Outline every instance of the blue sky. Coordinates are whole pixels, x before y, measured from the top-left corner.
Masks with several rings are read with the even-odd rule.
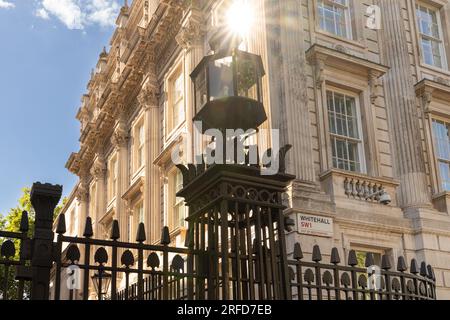
[[[78,150],[79,124],[75,118],[80,102],[81,95],[86,92],[86,85],[90,76],[90,71],[95,65],[103,46],[108,45],[116,15],[119,9],[118,0],[0,0],[0,161],[0,213],[5,214],[9,208],[15,206],[23,188],[37,181],[63,184],[65,196],[69,194],[77,178],[65,169],[65,164],[71,152]]]

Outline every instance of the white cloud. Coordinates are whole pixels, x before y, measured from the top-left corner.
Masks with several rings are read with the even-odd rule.
[[[49,20],[50,18],[49,13],[43,8],[39,8],[41,9],[37,9],[35,13],[36,16],[41,18],[45,20]]]
[[[5,0],[0,0],[0,8],[3,9],[10,9],[15,7],[15,4],[11,2],[9,2]]]
[[[113,26],[117,17],[120,8],[119,4],[115,1],[107,0],[92,0],[90,4],[87,7],[88,14],[87,17],[88,22],[98,24],[102,26]]]
[[[39,0],[38,8],[35,13],[37,16],[43,19],[48,19],[54,16],[70,29],[83,29],[87,26],[92,25],[99,25],[103,27],[113,26],[116,18],[120,9],[120,6],[117,0]]]

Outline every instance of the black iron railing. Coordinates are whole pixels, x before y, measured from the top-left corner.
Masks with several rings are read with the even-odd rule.
[[[55,256],[55,281],[54,298],[59,301],[62,297],[61,287],[71,296],[76,287],[65,289],[61,276],[65,273],[63,269],[75,268],[79,271],[76,280],[82,279],[82,284],[79,289],[82,293],[81,298],[87,300],[93,293],[98,299],[107,298],[113,300],[163,300],[202,299],[201,295],[187,289],[187,285],[195,286],[197,281],[203,281],[205,276],[194,270],[189,270],[186,263],[191,259],[195,259],[196,252],[188,249],[168,246],[171,242],[169,234],[169,230],[166,226],[162,231],[161,245],[151,245],[145,244],[145,234],[144,223],[139,225],[136,243],[119,242],[119,225],[117,220],[113,222],[110,240],[93,239],[91,218],[87,218],[83,237],[73,237],[65,236],[65,219],[63,213],[59,218],[57,230],[58,235],[56,244],[57,252],[63,252],[62,248],[66,247],[64,256],[60,255]],[[104,282],[107,274],[111,285],[104,297],[98,291],[94,292],[93,281],[97,281],[103,277]],[[118,291],[119,282],[124,282],[124,290]],[[138,278],[135,283],[129,284],[132,277]],[[98,279],[92,279],[95,273]]]
[[[6,300],[11,299],[21,300],[29,298],[30,292],[25,287],[26,283],[31,280],[31,275],[27,266],[27,262],[30,258],[31,248],[31,241],[28,236],[29,225],[28,214],[25,210],[22,214],[19,231],[17,232],[0,231],[0,240],[2,243],[0,247],[0,286],[0,299]]]
[[[314,246],[312,256],[312,262],[303,261],[303,255],[300,244],[296,243],[294,251],[293,259],[288,261],[291,278],[292,298],[299,300],[436,300],[435,276],[432,267],[423,262],[419,268],[415,258],[410,262],[409,274],[404,257],[398,257],[396,272],[392,268],[389,255],[383,255],[381,266],[375,266],[372,254],[368,253],[365,260],[365,268],[358,267],[358,260],[355,250],[350,250],[347,265],[342,265],[337,248],[332,249],[329,264],[322,263],[322,256],[319,246]]]

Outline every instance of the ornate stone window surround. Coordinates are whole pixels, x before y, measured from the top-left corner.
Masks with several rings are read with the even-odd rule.
[[[167,144],[178,135],[184,126],[186,122],[186,79],[184,63],[184,55],[181,55],[173,64],[173,65],[166,74],[164,81],[164,85],[166,89],[166,95],[167,99],[164,106],[164,113],[165,135],[165,145]],[[184,75],[183,80],[183,106],[184,110],[183,115],[184,119],[183,119],[177,124],[173,124],[173,114],[172,110],[174,101],[173,100],[173,95],[172,88],[175,80],[179,74]]]
[[[138,205],[142,204],[144,212],[144,221],[145,219],[145,215],[144,198],[143,200],[145,189],[145,177],[139,177],[128,189],[122,196],[122,198],[125,202],[128,216],[127,219],[132,219],[132,224],[131,222],[130,228],[131,234],[127,234],[128,238],[131,242],[134,242],[135,233],[136,233],[139,222],[139,214],[136,212],[134,212]],[[127,220],[127,224],[128,224],[131,220]]]
[[[186,138],[183,134],[177,136],[176,140],[172,140],[168,146],[162,151],[154,161],[153,164],[160,167],[163,184],[163,201],[164,205],[163,209],[164,213],[164,225],[169,225],[169,216],[171,211],[170,204],[171,197],[170,194],[171,188],[169,185],[170,179],[170,175],[173,171],[178,170],[172,161],[171,155],[175,148],[178,148],[180,158],[183,159],[180,161],[184,162],[185,157],[184,142]],[[181,234],[185,231],[185,228],[176,228],[170,231],[172,236],[174,237]]]
[[[373,109],[381,95],[381,83],[379,78],[388,71],[388,67],[329,48],[315,44],[305,53],[309,63],[313,66],[317,115],[318,121],[318,132],[321,172],[325,172],[333,168],[332,153],[329,136],[330,133],[328,121],[327,98],[327,91],[331,88],[353,93],[353,95],[359,97],[361,117],[361,127],[363,128],[364,152],[366,163],[366,169],[362,172],[375,177],[379,176],[380,170],[380,165],[375,126],[373,124],[376,118]]]
[[[94,221],[97,214],[96,215],[97,206],[97,184],[94,178],[90,185],[89,190],[89,207],[88,216],[90,216]]]
[[[115,202],[118,184],[117,177],[119,171],[118,156],[118,155],[114,153],[110,157],[108,161],[107,176],[107,198],[108,208]],[[115,186],[113,185],[115,182]]]
[[[179,224],[178,221],[175,221],[175,211],[180,205],[185,214],[186,209],[183,204],[185,200],[176,198],[177,187],[176,183],[178,182],[177,180],[178,168],[173,166],[167,170],[167,214],[167,220],[170,231],[174,234],[183,229],[184,229],[184,226]],[[181,181],[182,184],[182,178]]]
[[[450,47],[449,42],[450,32],[448,31],[450,27],[450,18],[449,14],[443,7],[447,2],[443,0],[411,0],[411,10],[412,12],[410,17],[412,22],[412,27],[415,32],[415,39],[417,42],[418,59],[417,64],[421,67],[428,70],[442,74],[443,73],[448,76],[450,75],[449,65],[450,57]],[[437,16],[442,47],[441,54],[442,54],[443,64],[442,68],[424,63],[423,50],[421,43],[421,37],[420,30],[417,19],[417,5],[432,9],[437,11]]]
[[[114,218],[115,214],[115,208],[111,207],[99,220],[98,222],[100,227],[99,229],[101,233],[101,234],[98,235],[98,239],[99,238],[109,239],[109,235]]]
[[[145,159],[147,155],[145,152],[146,149],[147,139],[144,114],[143,112],[142,114],[138,115],[131,125],[131,150],[132,148],[131,157],[131,165],[132,171],[131,180],[134,181],[139,175],[142,171],[145,166]],[[139,149],[142,148],[143,156],[142,162],[139,166]],[[140,141],[140,131],[142,127],[144,131],[143,137],[144,141]]]
[[[313,6],[309,8],[309,16],[313,18],[310,19],[310,24],[311,30],[314,30],[315,36],[324,38],[326,40],[332,39],[352,45],[361,48],[367,48],[367,44],[364,35],[365,23],[364,25],[365,12],[363,12],[363,5],[361,1],[347,0],[348,13],[347,15],[348,23],[347,29],[351,31],[351,37],[342,37],[322,29],[320,26],[320,21],[318,7],[318,0],[313,0]],[[322,0],[326,2],[332,2],[329,0]]]
[[[433,131],[433,121],[436,120],[448,123],[450,122],[450,86],[430,80],[424,79],[415,85],[416,94],[422,109],[424,132],[426,147],[428,158],[431,181],[431,186],[433,197],[433,202],[439,211],[446,211],[446,207],[450,208],[450,192],[443,189],[439,170],[438,161],[436,154],[436,143]]]

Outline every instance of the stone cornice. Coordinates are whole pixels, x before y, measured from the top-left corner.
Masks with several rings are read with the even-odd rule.
[[[138,95],[137,99],[140,105],[144,107],[144,108],[153,107],[158,107],[158,101],[160,94],[157,84],[153,83],[152,84],[149,80],[143,87]]]
[[[126,147],[127,143],[128,143],[129,137],[125,124],[123,122],[118,125],[111,138],[111,143],[117,148],[121,148]]]
[[[189,14],[184,21],[180,30],[175,38],[177,42],[183,49],[188,50],[193,47],[197,47],[203,45],[205,34],[206,36],[205,24],[203,21],[201,13],[199,10],[191,10]]]
[[[450,85],[444,82],[439,82],[427,79],[424,79],[415,85],[416,96],[421,99],[422,105],[424,112],[428,112],[440,114],[447,115],[450,110],[443,111],[435,109],[431,106],[431,102],[435,99],[438,99],[446,101],[450,101]]]
[[[368,60],[346,53],[346,50],[342,46],[335,49],[316,44],[315,44],[309,48],[306,53],[306,57],[310,63],[314,65],[316,70],[316,82],[320,83],[326,80],[325,77],[324,72],[327,66],[332,66],[340,69],[345,68],[345,70],[351,70],[351,73],[364,76],[370,81],[373,87],[377,83],[373,81],[384,75],[389,69],[389,67]]]
[[[146,1],[137,0],[120,15],[127,15],[124,24],[117,28],[110,42],[111,46],[109,52],[104,51],[100,54],[96,72],[93,73],[88,85],[88,92],[83,99],[83,104],[79,111],[78,118],[84,123],[80,137],[81,146],[79,151],[71,156],[67,164],[68,169],[79,176],[84,172],[89,173],[99,146],[105,143],[105,139],[111,138],[111,142],[116,146],[123,146],[127,140],[126,128],[120,127],[113,133],[111,129],[128,115],[127,110],[132,106],[136,98],[140,104],[145,107],[158,106],[159,87],[154,77],[141,91],[143,80],[150,78],[147,73],[156,74],[156,69],[170,57],[175,38],[180,29],[183,13],[191,5],[191,1],[179,0],[161,0],[156,4],[151,5],[153,12],[148,15],[149,20],[147,24],[142,23],[145,14],[144,9],[150,4]],[[190,19],[190,24],[186,25],[186,37],[190,32],[193,37],[197,34],[201,34],[199,25],[194,26],[194,19]]]
[[[97,159],[95,160],[90,172],[92,176],[96,178],[97,179],[103,179],[105,176],[107,169],[106,163],[104,158],[102,157],[97,157]]]

